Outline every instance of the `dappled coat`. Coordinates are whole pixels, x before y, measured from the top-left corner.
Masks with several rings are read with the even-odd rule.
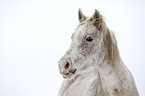
[[[59,92],[59,96],[139,96],[134,80],[130,72],[125,65],[121,59],[117,46],[117,43],[114,34],[107,27],[101,15],[98,10],[95,10],[95,11],[92,17],[88,17],[84,16],[81,10],[79,8],[79,19],[80,23],[77,27],[75,31],[72,36],[72,42],[70,47],[62,58],[60,59],[59,64],[59,68],[60,72],[64,78],[64,80],[60,88]]]

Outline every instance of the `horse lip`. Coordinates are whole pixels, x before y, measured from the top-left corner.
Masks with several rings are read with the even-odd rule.
[[[77,69],[71,69],[67,71],[70,71],[64,74],[61,75],[65,78],[70,78],[76,73]]]
[[[77,69],[73,69],[69,70],[70,73],[75,74],[75,73]]]
[[[63,74],[66,75],[71,75],[69,73],[65,73],[67,74]]]

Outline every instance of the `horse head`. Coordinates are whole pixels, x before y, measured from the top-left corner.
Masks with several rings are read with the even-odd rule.
[[[94,14],[90,17],[85,16],[82,12],[80,8],[78,12],[79,24],[72,35],[72,38],[71,36],[72,41],[70,47],[62,58],[60,59],[59,64],[59,68],[60,72],[64,78],[72,78],[82,71],[88,68],[93,67],[99,66],[100,63],[104,61],[110,62],[113,64],[118,57],[118,50],[116,40],[113,33],[110,32],[105,23],[103,19],[103,17],[98,10],[95,9],[95,10]]]

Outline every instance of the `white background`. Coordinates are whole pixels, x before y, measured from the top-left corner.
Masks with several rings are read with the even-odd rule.
[[[52,1],[46,0],[22,0],[18,1],[14,0],[0,0],[0,96],[57,96],[58,92],[63,79],[59,73],[58,66],[58,62],[61,57],[69,47],[71,40],[71,35],[78,24],[78,15],[77,13],[79,8],[82,8],[83,13],[90,17],[93,13],[95,8],[99,10],[102,13],[109,28],[114,31],[118,42],[118,46],[120,51],[121,56],[126,65],[132,73],[134,77],[140,96],[145,96],[145,1],[141,0],[105,0],[56,0]]]

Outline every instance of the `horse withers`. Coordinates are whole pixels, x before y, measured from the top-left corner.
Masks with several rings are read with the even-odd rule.
[[[64,78],[64,80],[59,91],[59,96],[139,96],[135,83],[135,82],[130,72],[123,62],[119,54],[119,53],[116,40],[114,34],[109,30],[104,21],[102,17],[102,16],[98,10],[95,10],[95,11],[92,17],[88,17],[84,15],[83,14],[81,10],[79,9],[78,15],[80,23],[79,24],[75,30],[72,36],[72,40],[70,48],[67,51],[64,56],[60,59],[59,64],[59,69],[61,74]]]

